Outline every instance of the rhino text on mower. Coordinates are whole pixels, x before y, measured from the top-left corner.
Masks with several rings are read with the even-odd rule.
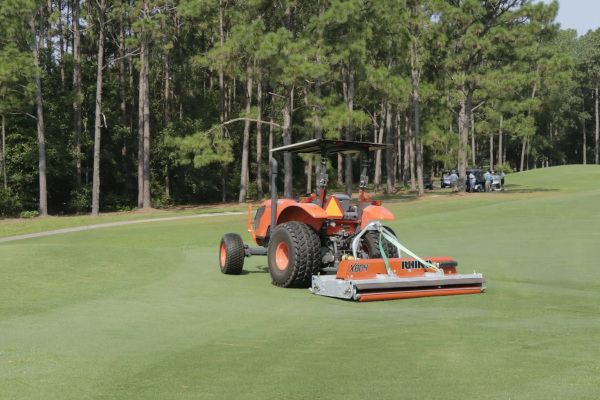
[[[315,294],[338,298],[362,301],[475,293],[484,292],[482,274],[459,275],[456,271],[457,264],[451,257],[436,257],[420,258],[401,245],[392,230],[380,222],[394,220],[393,214],[381,205],[381,201],[372,200],[364,194],[368,181],[369,151],[387,149],[390,145],[337,140],[316,139],[272,149],[272,153],[281,152],[320,154],[321,160],[317,193],[296,199],[277,199],[277,161],[270,158],[271,199],[259,204],[252,223],[253,205],[248,208],[248,230],[258,247],[250,247],[244,244],[239,234],[229,233],[222,237],[219,254],[221,273],[238,276],[243,270],[244,258],[256,255],[266,255],[273,284],[284,288],[299,287],[309,288]],[[358,204],[352,204],[351,198],[345,194],[327,194],[327,164],[330,154],[347,154],[360,153],[360,179]],[[407,253],[411,258],[401,258],[401,252]]]

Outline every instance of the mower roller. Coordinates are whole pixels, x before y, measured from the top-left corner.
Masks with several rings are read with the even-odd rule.
[[[240,275],[245,258],[255,255],[267,256],[269,272],[274,285],[287,288],[296,287],[309,288],[313,294],[357,301],[367,301],[477,293],[485,291],[483,275],[475,273],[463,276],[455,271],[458,263],[449,257],[419,257],[399,243],[394,232],[381,221],[394,221],[393,213],[381,206],[381,201],[371,200],[365,193],[368,182],[369,151],[388,149],[391,145],[337,140],[316,139],[273,149],[272,153],[283,152],[317,154],[321,156],[317,193],[310,193],[298,199],[278,199],[276,186],[277,172],[277,161],[271,156],[270,163],[271,199],[248,209],[248,231],[258,247],[251,247],[243,243],[241,236],[234,233],[225,234],[221,240],[219,256],[221,272],[230,275]],[[346,194],[327,194],[327,165],[329,156],[338,153],[347,154],[360,153],[360,184],[357,204]],[[402,252],[411,257],[402,257]]]

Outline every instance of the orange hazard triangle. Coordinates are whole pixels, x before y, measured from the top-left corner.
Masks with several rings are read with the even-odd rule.
[[[338,218],[342,218],[344,214],[341,205],[339,201],[336,197],[329,197],[329,201],[328,199],[326,206],[325,204],[325,210],[329,217]]]

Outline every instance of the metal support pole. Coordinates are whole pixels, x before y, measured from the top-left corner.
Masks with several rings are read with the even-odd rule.
[[[275,228],[276,224],[277,210],[277,189],[276,185],[277,177],[278,163],[272,156],[269,161],[270,170],[271,186],[271,222],[268,233],[269,238]]]
[[[328,164],[326,153],[324,150],[321,157],[321,169],[318,177],[319,201],[321,207],[323,207],[325,201],[326,189],[328,181],[327,170],[327,162]]]
[[[368,168],[370,163],[368,155],[368,151],[364,150],[361,150],[360,155],[360,165],[361,171],[359,187],[360,188],[358,211],[357,209],[359,220],[360,220],[362,216],[364,197],[364,192],[368,185]]]

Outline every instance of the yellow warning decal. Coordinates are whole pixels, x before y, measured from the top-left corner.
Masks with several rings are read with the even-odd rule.
[[[329,217],[336,218],[342,218],[344,214],[341,205],[336,197],[330,197],[325,207],[325,210]]]

